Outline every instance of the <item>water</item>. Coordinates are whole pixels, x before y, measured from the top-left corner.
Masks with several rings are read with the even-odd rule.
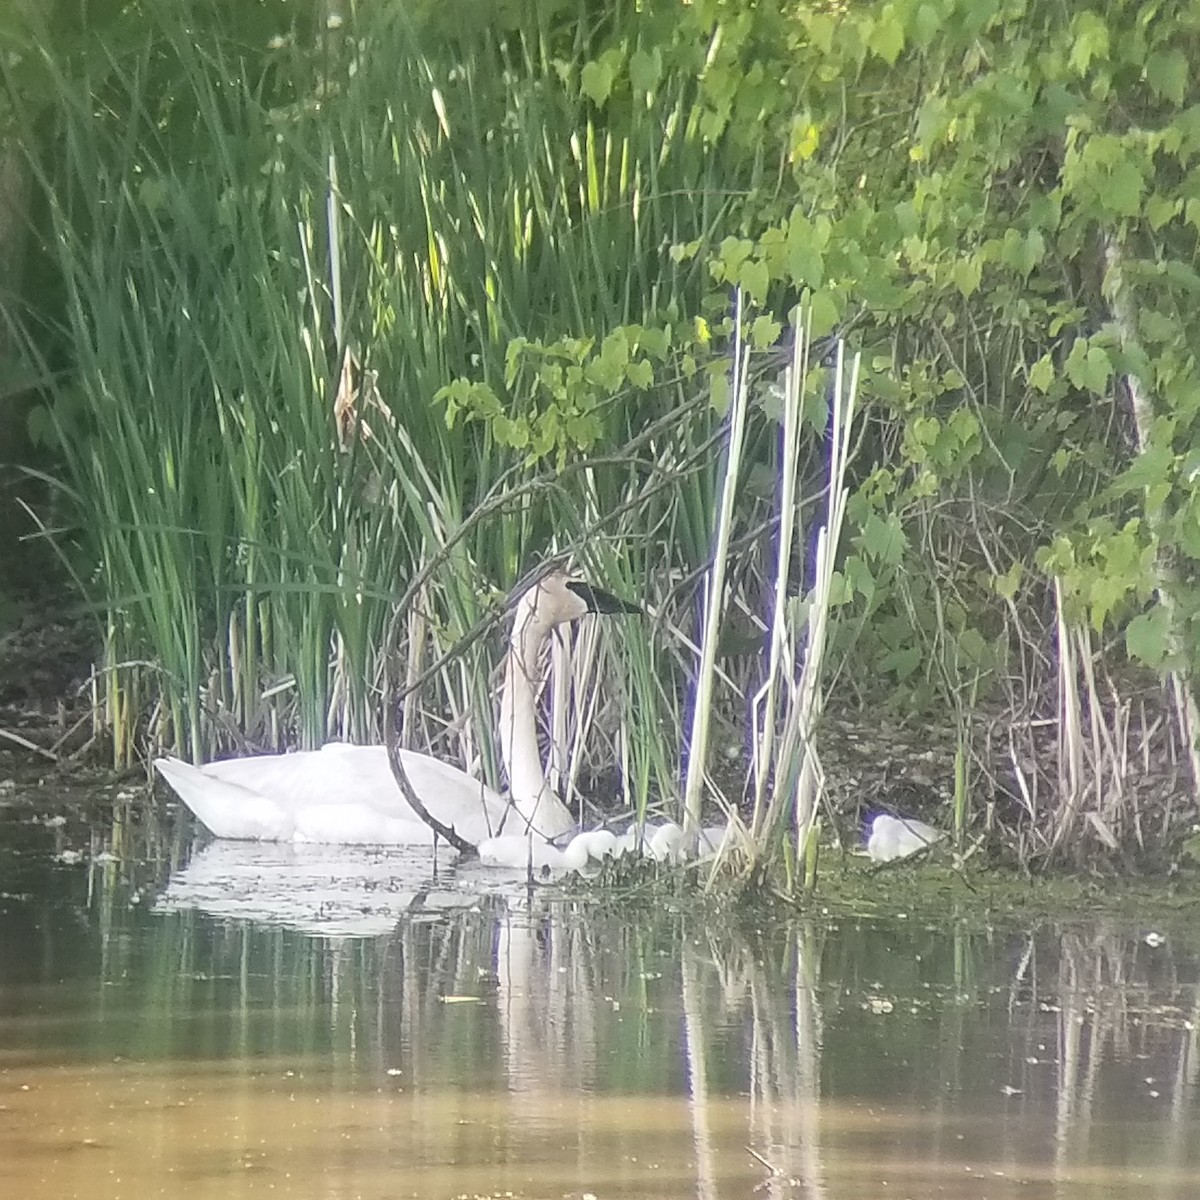
[[[1115,921],[990,929],[951,915],[943,922],[814,915],[787,928],[729,931],[653,904],[608,913],[512,888],[481,898],[478,872],[431,871],[423,857],[219,846],[193,857],[182,833],[118,830],[116,859],[82,827],[36,825],[10,811],[0,831],[0,1196],[17,1198],[402,1197],[803,1197],[809,1200],[1190,1200],[1200,1194],[1200,1109],[1197,1092],[1200,959],[1194,934]]]

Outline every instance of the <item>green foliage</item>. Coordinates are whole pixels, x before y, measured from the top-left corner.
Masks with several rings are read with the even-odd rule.
[[[988,577],[1008,579],[1042,545],[1071,545],[1070,563],[1047,549],[1037,562],[1061,575],[1077,607],[1096,626],[1129,620],[1162,579],[1159,555],[1178,562],[1181,582],[1197,577],[1194,487],[1180,485],[1180,455],[1192,444],[1200,389],[1193,354],[1196,238],[1200,209],[1189,184],[1200,147],[1200,100],[1187,70],[1200,30],[1191,6],[1139,4],[1101,11],[881,3],[835,11],[801,4],[792,19],[738,12],[758,32],[781,18],[775,53],[759,63],[789,101],[764,103],[755,116],[791,185],[769,203],[749,207],[744,231],[723,240],[710,268],[716,282],[740,284],[757,302],[807,293],[826,328],[852,318],[869,352],[866,391],[896,426],[902,473],[884,495],[870,476],[853,507],[865,535],[846,573],[868,616],[894,609],[884,664],[920,662],[929,631],[913,627],[907,646],[900,628],[913,607],[862,553],[885,510],[922,534],[909,542],[933,550],[940,562],[907,560],[907,573],[934,570],[941,592],[967,587],[981,566],[950,521],[955,497],[1003,496],[999,528],[1026,531],[1004,546],[1005,562]],[[1139,431],[1147,441],[1131,464],[1114,407],[1128,424],[1130,378],[1150,394],[1154,418]],[[732,96],[752,87],[757,73],[743,63],[721,62],[721,92]],[[1118,287],[1138,322],[1131,332],[1116,321]],[[1144,661],[1165,662],[1148,650],[1139,624],[1131,646]],[[1105,242],[1121,247],[1122,279],[1105,256]],[[868,450],[886,456],[891,436]],[[1182,613],[1196,604],[1181,592]]]
[[[591,450],[604,434],[607,424],[605,408],[629,389],[645,392],[654,385],[654,362],[666,359],[670,342],[670,330],[623,326],[608,334],[597,348],[592,339],[563,337],[550,344],[518,337],[507,344],[503,387],[510,401],[506,406],[487,383],[458,379],[438,390],[433,399],[446,405],[446,422],[452,429],[459,417],[484,423],[500,444],[525,453],[527,466],[552,456],[560,470],[572,454]]]

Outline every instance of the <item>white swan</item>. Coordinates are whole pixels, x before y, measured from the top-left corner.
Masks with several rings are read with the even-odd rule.
[[[867,855],[873,862],[882,863],[907,857],[935,843],[944,837],[943,832],[915,818],[900,818],[884,813],[876,816],[872,822],[871,833],[867,843]]]
[[[155,768],[211,833],[220,838],[307,843],[430,845],[433,832],[406,802],[390,770],[386,747],[334,743],[314,751],[233,759],[196,767],[172,757],[156,759]],[[545,846],[546,855],[563,853],[539,840],[558,837],[574,827],[572,815],[546,781],[538,746],[534,688],[540,648],[553,628],[593,612],[639,612],[638,608],[555,570],[532,585],[518,598],[505,666],[501,708],[500,745],[511,787],[511,802],[457,767],[424,754],[402,750],[403,764],[415,791],[431,815],[477,848],[507,830],[502,840]],[[587,856],[588,842],[582,842],[572,857]]]

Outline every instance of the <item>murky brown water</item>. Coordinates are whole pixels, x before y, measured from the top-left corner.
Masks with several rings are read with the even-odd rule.
[[[380,1197],[803,1197],[809,1200],[1192,1200],[1200,1195],[1198,937],[1118,923],[976,932],[957,922],[814,920],[742,936],[661,911],[603,915],[520,890],[481,899],[478,872],[431,871],[424,859],[375,853],[212,847],[187,864],[171,838],[112,862],[69,861],[82,833],[0,822],[0,1197],[23,1198]]]

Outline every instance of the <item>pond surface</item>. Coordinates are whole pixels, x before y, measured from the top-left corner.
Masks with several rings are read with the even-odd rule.
[[[183,831],[95,836],[83,828],[40,823],[0,809],[0,1195],[23,1200],[280,1197],[454,1197],[805,1198],[809,1200],[1191,1200],[1200,1195],[1198,936],[1113,921],[989,929],[948,914],[944,922],[819,915],[782,928],[727,930],[658,904],[609,911],[511,885],[483,896],[479,869],[458,871],[418,855],[213,845],[194,854]]]

